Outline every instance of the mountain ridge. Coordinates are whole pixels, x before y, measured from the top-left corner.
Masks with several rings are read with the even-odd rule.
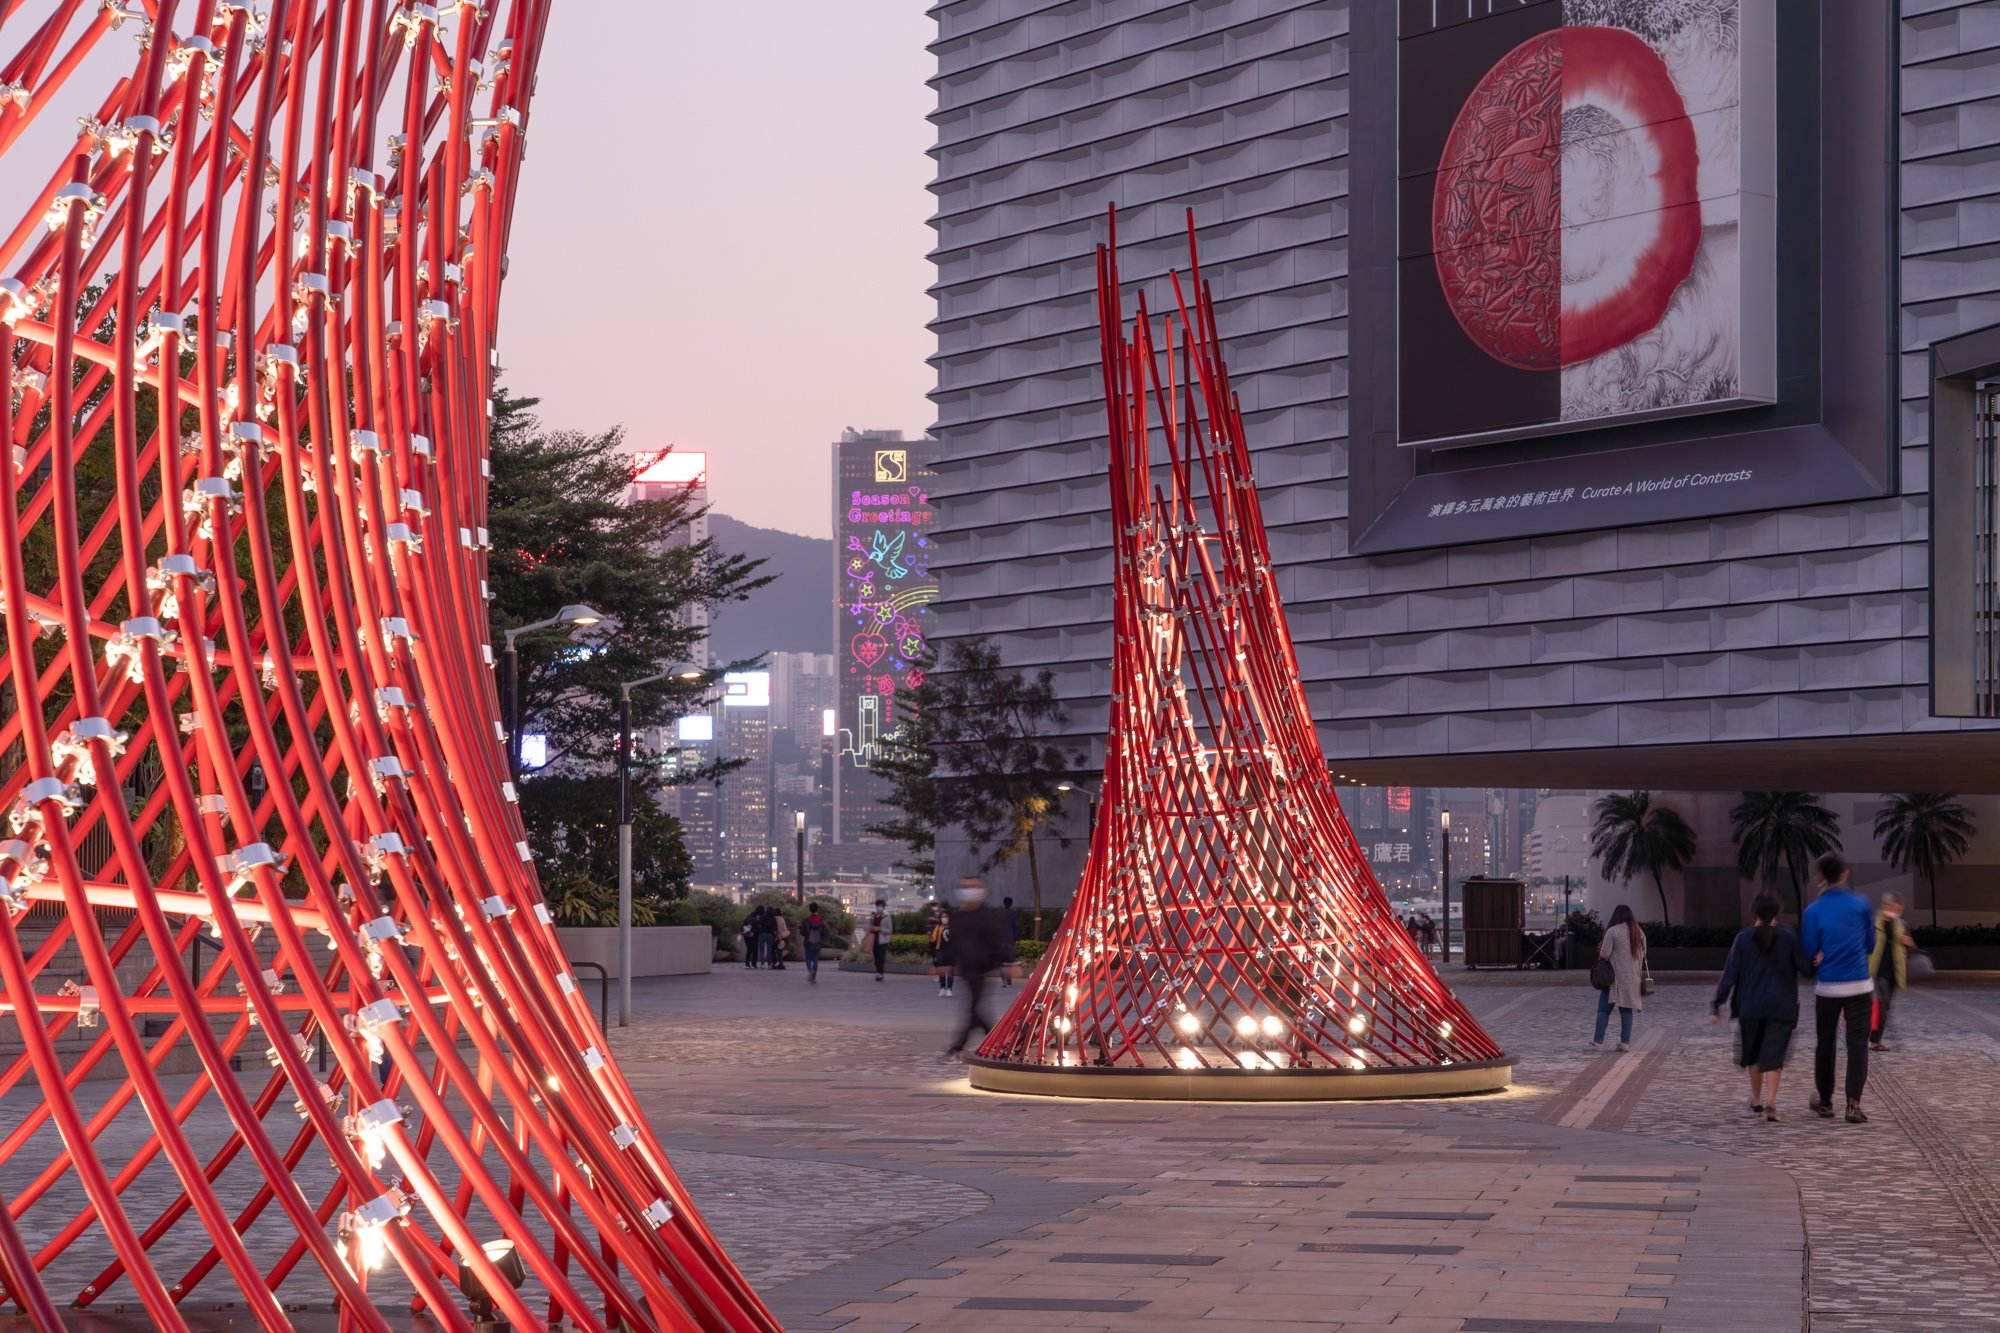
[[[751,594],[748,600],[716,609],[711,618],[709,640],[712,659],[722,663],[776,651],[828,653],[833,651],[832,591],[834,555],[832,538],[812,538],[774,528],[764,528],[713,510],[709,516],[709,534],[720,550],[767,561],[759,573],[777,575],[775,582]]]

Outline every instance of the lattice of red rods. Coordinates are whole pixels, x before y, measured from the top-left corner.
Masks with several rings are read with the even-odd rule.
[[[1115,548],[1113,695],[1099,810],[1080,887],[1034,978],[979,1050],[982,1059],[1032,1066],[1254,1071],[1426,1069],[1499,1059],[1503,1053],[1438,977],[1399,922],[1345,820],[1311,719],[1273,568],[1241,415],[1223,359],[1212,293],[1201,277],[1190,213],[1191,292],[1172,274],[1174,301],[1157,341],[1144,297],[1126,335],[1112,214],[1112,243],[1098,250],[1098,280]]]
[[[335,1301],[345,1329],[388,1330],[392,1307],[466,1330],[476,1289],[515,1327],[775,1329],[692,1206],[599,1033],[553,933],[506,776],[487,643],[485,457],[503,263],[549,0],[268,0],[268,9],[220,0],[0,0],[0,170],[34,202],[0,242],[0,437],[0,626],[0,1023],[18,1055],[1,1057],[0,1286],[41,1327],[62,1327],[56,1302],[135,1304],[158,1328],[184,1328],[183,1302],[247,1310],[261,1328],[290,1328],[289,1308]],[[52,164],[29,162],[23,132],[73,120],[82,98],[82,136]]]

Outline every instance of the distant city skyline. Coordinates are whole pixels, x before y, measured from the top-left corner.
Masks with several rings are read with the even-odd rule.
[[[623,423],[632,448],[705,450],[716,508],[749,523],[813,537],[831,536],[825,445],[846,427],[899,429],[918,436],[930,423],[932,283],[929,177],[933,21],[920,4],[825,5],[807,0],[776,0],[760,6],[580,7],[550,26],[528,138],[528,173],[516,216],[499,350],[508,389],[540,397],[542,421],[555,429],[600,430]]]

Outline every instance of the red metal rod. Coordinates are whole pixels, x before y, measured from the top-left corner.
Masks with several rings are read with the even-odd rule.
[[[1341,812],[1303,690],[1267,543],[1240,407],[1229,384],[1212,292],[1201,273],[1189,214],[1190,287],[1169,273],[1175,303],[1157,343],[1143,295],[1129,337],[1123,314],[1114,211],[1097,262],[1114,533],[1114,691],[1097,822],[1073,905],[1036,975],[978,1051],[983,1060],[1017,1066],[1325,1071],[1328,1077],[1367,1070],[1422,1070],[1499,1060],[1502,1052],[1438,978],[1399,924]]]
[[[0,103],[0,160],[49,184],[17,226],[0,229],[0,361],[18,376],[19,399],[0,394],[0,592],[5,594],[0,747],[22,746],[27,761],[0,781],[0,1004],[22,1027],[25,1053],[0,1074],[0,1088],[32,1073],[44,1101],[0,1146],[0,1164],[43,1146],[35,1181],[0,1210],[0,1266],[11,1298],[53,1325],[36,1265],[101,1236],[109,1245],[81,1304],[126,1281],[160,1327],[180,1327],[174,1306],[208,1281],[230,1281],[263,1326],[286,1327],[276,1286],[327,1291],[348,1328],[384,1329],[366,1269],[399,1265],[423,1310],[451,1329],[471,1327],[457,1288],[462,1263],[510,1322],[533,1327],[545,1302],[578,1326],[763,1331],[778,1327],[698,1217],[581,999],[546,914],[496,739],[497,699],[483,657],[487,553],[459,537],[486,527],[485,462],[500,279],[549,0],[414,5],[398,0],[274,0],[261,21],[246,7],[154,0],[135,12],[55,0],[32,25],[0,2],[0,76],[29,95]],[[113,24],[144,26],[133,65],[92,103],[79,151],[66,163],[22,161],[21,132],[112,49]],[[175,1227],[199,1225],[211,1244],[169,1290],[148,1255]],[[160,1160],[180,1186],[138,1231],[121,1192]],[[226,1210],[216,1188],[229,1164],[249,1160],[266,1183]],[[75,1084],[115,1062],[123,1081],[85,1122]],[[24,943],[14,917],[35,902],[66,910],[49,937]],[[156,1070],[178,1050],[194,1049],[202,1071],[171,1099]],[[273,1073],[253,1095],[228,1065],[268,1041]],[[332,1162],[328,1191],[309,1203],[291,1173],[316,1152]],[[50,1220],[51,1185],[73,1171],[89,1206]],[[220,941],[204,976],[186,976],[181,951],[207,929]],[[99,1156],[139,1113],[148,1132],[112,1171]],[[262,1121],[289,1094],[302,1126],[282,1147]],[[493,1255],[508,1240],[539,1288],[516,1292]],[[197,1155],[194,1131],[220,1108],[231,1132],[219,1150]],[[47,971],[72,944],[84,955],[83,982],[61,987]],[[66,1060],[54,1037],[94,1021],[106,1030]],[[12,1222],[29,1214],[52,1245],[30,1255]],[[22,558],[28,533],[54,537],[47,568]],[[323,1082],[298,1049],[316,1038],[335,1066]],[[171,1018],[157,1042],[139,1039],[138,1015]],[[421,1109],[422,1133],[403,1125],[398,1094]]]

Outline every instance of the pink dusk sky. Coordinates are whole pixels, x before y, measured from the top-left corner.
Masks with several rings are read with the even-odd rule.
[[[924,0],[761,0],[757,3],[603,1],[557,6],[542,59],[502,309],[500,356],[510,392],[538,395],[546,425],[591,430],[622,423],[633,447],[706,450],[714,506],[748,522],[815,536],[831,535],[830,444],[845,426],[921,431],[930,424],[929,230],[931,21]]]

